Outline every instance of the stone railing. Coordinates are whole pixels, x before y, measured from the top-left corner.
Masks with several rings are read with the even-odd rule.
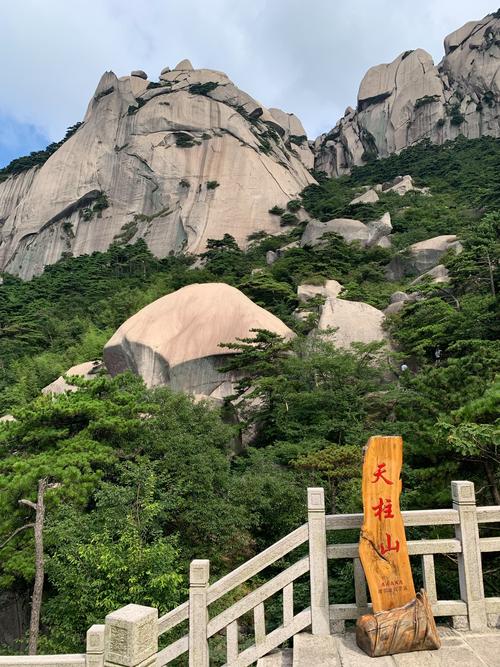
[[[357,543],[347,544],[327,540],[328,531],[360,529],[362,514],[340,515],[325,515],[323,488],[310,488],[308,492],[308,522],[219,580],[209,584],[209,560],[196,560],[191,563],[189,600],[159,618],[156,609],[132,604],[107,615],[104,625],[94,625],[88,630],[86,654],[76,655],[0,657],[0,667],[29,667],[38,665],[48,667],[163,667],[187,653],[190,667],[206,667],[210,664],[223,664],[227,667],[245,667],[308,627],[315,636],[342,631],[345,622],[369,611],[365,578],[359,559]],[[408,540],[409,555],[421,557],[424,585],[431,601],[434,614],[439,617],[451,616],[456,627],[478,631],[490,626],[497,627],[500,620],[500,598],[484,598],[481,553],[500,551],[500,537],[479,538],[479,525],[500,521],[500,506],[476,507],[474,485],[470,482],[452,482],[453,507],[448,509],[402,512],[405,526],[454,526],[454,538]],[[329,604],[328,559],[351,559],[354,567],[355,602],[351,604]],[[437,596],[434,563],[435,554],[456,554],[461,600],[440,600]],[[222,598],[258,575],[284,558],[291,559],[293,551],[297,554],[294,562],[236,601],[224,608]],[[264,605],[277,595],[282,606],[281,623],[269,631]],[[253,614],[253,638],[240,650],[239,620]],[[216,636],[224,639],[226,658],[215,661],[209,647],[209,640]],[[158,639],[170,631],[182,635],[158,651]],[[304,600],[304,579],[306,579],[308,606],[297,611],[297,603]],[[301,595],[294,596],[294,584],[300,580]],[[210,606],[215,604],[223,609],[216,614],[210,613]]]

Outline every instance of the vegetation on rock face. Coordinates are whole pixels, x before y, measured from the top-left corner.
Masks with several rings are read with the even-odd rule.
[[[369,435],[402,433],[405,444],[403,507],[450,506],[450,479],[474,480],[480,505],[499,501],[498,390],[500,355],[497,306],[500,210],[500,140],[485,138],[436,146],[422,143],[387,159],[374,161],[337,180],[324,179],[304,191],[300,203],[308,213],[324,221],[339,216],[373,221],[389,210],[393,226],[393,249],[363,248],[332,233],[317,248],[290,247],[268,267],[265,255],[299,239],[304,223],[297,222],[278,237],[256,232],[243,252],[231,236],[209,241],[200,266],[190,257],[153,258],[143,240],[128,246],[131,224],[107,252],[62,260],[28,283],[4,273],[0,296],[0,414],[11,412],[19,420],[0,427],[0,544],[27,520],[28,514],[18,503],[20,497],[35,499],[37,479],[45,475],[62,486],[47,493],[46,553],[47,567],[41,646],[46,652],[82,650],[86,628],[111,610],[128,602],[158,605],[161,614],[184,599],[189,559],[209,557],[216,578],[296,527],[304,518],[306,485],[325,485],[329,507],[337,512],[360,511],[359,450]],[[241,352],[228,363],[242,372],[239,426],[229,425],[219,410],[166,389],[149,390],[133,375],[78,382],[80,391],[54,398],[39,396],[40,389],[72,365],[101,355],[103,344],[125,319],[158,297],[192,283],[217,281],[230,283],[282,319],[299,334],[289,343],[266,331],[256,332],[256,340],[232,345]],[[464,247],[462,254],[442,258],[450,274],[449,284],[425,286],[425,300],[409,303],[387,322],[407,370],[388,369],[388,356],[380,344],[360,345],[343,352],[294,318],[299,283],[337,279],[346,287],[341,296],[385,308],[393,291],[410,289],[410,280],[388,283],[383,269],[397,250],[411,243],[442,234],[458,234]],[[33,534],[25,529],[1,549],[0,586],[28,597],[33,575]],[[410,172],[419,186],[429,186],[433,195],[381,193],[376,205],[348,206],[362,185],[373,185]],[[350,601],[353,572],[335,563],[334,602]],[[436,563],[444,597],[457,597],[447,564]],[[238,428],[256,432],[252,445],[236,455],[233,444]],[[498,558],[483,553],[483,567],[498,573]],[[499,595],[495,576],[484,579],[489,595]],[[271,213],[288,215],[276,206]]]

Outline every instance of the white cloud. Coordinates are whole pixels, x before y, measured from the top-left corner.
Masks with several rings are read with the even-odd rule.
[[[242,88],[268,106],[277,106],[300,116],[311,137],[333,126],[347,105],[355,103],[359,82],[368,67],[391,60],[406,49],[421,47],[429,51],[437,62],[442,56],[442,41],[445,35],[469,20],[478,19],[496,9],[488,2],[477,0],[472,7],[464,0],[398,0],[351,0],[347,3],[330,0],[209,0],[145,0],[141,3],[122,0],[25,0],[17,3],[2,3],[2,18],[0,26],[0,58],[3,65],[0,71],[0,112],[20,122],[33,124],[53,139],[59,139],[67,126],[80,119],[103,71],[110,69],[121,75],[138,68],[144,69],[155,79],[161,69],[188,56],[196,66],[223,70]]]

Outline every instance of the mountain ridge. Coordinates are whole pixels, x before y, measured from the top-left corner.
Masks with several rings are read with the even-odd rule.
[[[45,266],[65,257],[106,250],[113,242],[130,243],[142,238],[156,257],[185,252],[199,254],[205,250],[207,240],[230,234],[243,249],[254,233],[279,234],[291,220],[268,212],[282,209],[322,172],[334,177],[426,139],[438,144],[457,137],[500,136],[500,12],[495,12],[478,21],[469,22],[445,37],[445,56],[437,67],[423,49],[405,52],[390,63],[370,67],[360,85],[357,108],[349,108],[333,129],[311,142],[297,116],[265,106],[236,86],[223,71],[196,69],[185,59],[172,70],[164,68],[154,82],[141,69],[121,77],[105,71],[89,103],[83,123],[71,127],[65,139],[32,156],[34,162],[44,162],[29,169],[30,158],[19,158],[0,173],[0,269],[27,279],[42,272]]]

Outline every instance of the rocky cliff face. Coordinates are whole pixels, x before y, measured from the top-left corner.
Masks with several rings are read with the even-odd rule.
[[[477,138],[483,135],[500,136],[500,11],[477,22],[472,21],[447,36],[444,42],[445,56],[437,67],[428,53],[421,49],[403,53],[391,63],[371,67],[360,84],[357,109],[348,108],[343,116],[329,133],[319,136],[315,143],[316,158],[315,168],[333,176],[347,173],[353,165],[361,165],[376,157],[384,157],[426,138],[440,144],[461,134],[469,138]]]
[[[44,266],[55,262],[65,253],[79,255],[107,249],[114,240],[128,243],[142,237],[158,258],[181,251],[202,252],[208,238],[220,238],[227,232],[243,247],[249,234],[261,229],[274,234],[280,232],[279,219],[267,212],[274,205],[283,206],[313,180],[308,170],[313,164],[313,155],[301,124],[295,116],[276,109],[268,109],[239,89],[223,73],[207,69],[194,70],[187,60],[171,71],[165,67],[158,82],[150,82],[141,70],[119,79],[112,71],[104,74],[90,102],[82,126],[44,164],[0,183],[0,269],[28,278],[41,272]]]

